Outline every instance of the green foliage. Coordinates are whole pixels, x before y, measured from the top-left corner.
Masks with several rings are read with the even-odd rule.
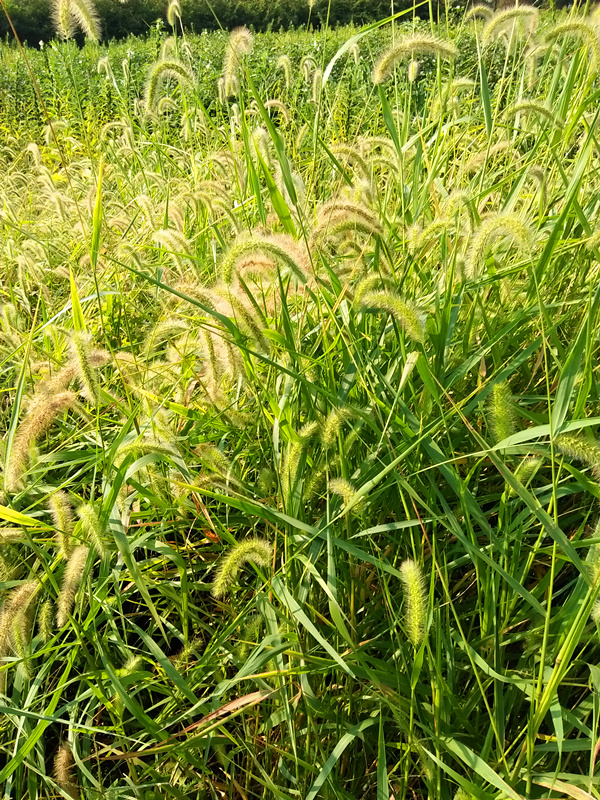
[[[248,26],[257,31],[303,28],[309,24],[315,27],[354,24],[359,25],[389,16],[391,12],[390,0],[315,0],[312,4],[302,0],[263,0],[230,2],[226,0],[188,0],[181,4],[181,19],[185,30],[198,32],[222,28],[228,30],[241,26]],[[168,19],[168,3],[162,0],[95,0],[101,29],[105,39],[118,39],[133,35],[144,35],[158,23],[171,29]],[[50,16],[51,0],[6,0],[6,6],[19,37],[35,46],[39,40],[48,41],[54,34]],[[4,15],[0,22],[0,35],[4,37],[10,30]],[[412,3],[394,4],[394,12],[412,8]]]
[[[597,18],[529,12],[431,26],[407,20],[378,28],[254,34],[234,59],[226,31],[194,35],[177,29],[106,45],[69,41],[26,50],[44,107],[15,46],[0,54],[0,459],[3,475],[0,509],[0,783],[7,798],[297,798],[333,800],[596,797],[600,784],[593,768],[598,742],[600,540],[599,337],[600,297],[598,111],[593,42],[585,37]],[[373,65],[391,52],[389,80],[373,85]],[[234,64],[235,92],[218,92],[218,79]],[[130,13],[133,3],[113,3],[114,13]]]

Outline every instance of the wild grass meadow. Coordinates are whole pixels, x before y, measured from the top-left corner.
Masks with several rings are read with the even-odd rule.
[[[306,800],[508,800],[600,797],[600,503],[600,340],[600,15],[586,6],[560,12],[526,6],[445,10],[433,24],[402,13],[364,27],[253,34],[248,30],[187,34],[178,0],[167,8],[172,35],[159,26],[148,37],[104,44],[91,0],[61,0],[55,5],[57,38],[30,49],[8,42],[0,47],[0,412],[2,470],[0,508],[0,789],[3,798]]]

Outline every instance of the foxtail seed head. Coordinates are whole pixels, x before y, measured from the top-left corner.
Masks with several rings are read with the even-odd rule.
[[[91,364],[92,347],[90,335],[84,331],[74,331],[71,336],[69,345],[71,354],[71,362],[79,381],[82,393],[89,402],[95,405],[98,401],[98,383]]]
[[[103,539],[104,532],[100,520],[94,507],[90,502],[77,507],[77,514],[80,520],[81,529],[100,557],[104,557],[107,552],[106,546]]]
[[[479,4],[471,7],[465,15],[465,19],[483,19],[488,22],[492,17],[494,12],[490,6]]]
[[[556,446],[559,451],[570,458],[578,460],[582,462],[591,468],[597,479],[600,475],[600,446],[596,440],[592,437],[588,438],[580,434],[573,433],[567,433],[558,436],[555,441]]]
[[[512,396],[508,383],[505,380],[494,385],[492,391],[489,404],[489,423],[496,443],[502,441],[510,436],[515,430],[515,417]]]
[[[571,19],[556,25],[549,30],[546,34],[546,41],[553,42],[561,38],[569,36],[579,38],[583,45],[588,47],[588,57],[590,69],[596,73],[600,67],[600,41],[598,35],[598,28],[587,19],[581,18],[579,19]]]
[[[405,627],[408,639],[416,649],[425,638],[427,617],[427,608],[428,604],[425,583],[420,566],[410,558],[402,563],[400,570],[406,603],[405,620]]]
[[[167,14],[166,14],[168,23],[173,29],[179,21],[181,23],[182,11],[180,0],[170,0],[169,4],[167,8]]]
[[[85,545],[79,545],[73,551],[66,565],[63,577],[59,596],[56,621],[59,628],[64,627],[68,621],[70,615],[72,611],[75,600],[84,572],[90,548]]]
[[[488,45],[499,36],[504,33],[523,32],[527,35],[530,35],[536,27],[539,17],[539,10],[533,6],[523,5],[515,5],[517,6],[496,12],[487,23],[484,28],[482,35],[482,42],[484,47]]]
[[[51,598],[48,598],[41,603],[38,615],[38,629],[41,637],[44,644],[46,644],[52,639],[55,623],[55,617],[54,604]]]
[[[57,785],[63,792],[75,800],[79,797],[79,787],[76,779],[73,774],[75,763],[71,748],[67,741],[63,741],[59,746],[54,762],[54,777]]]
[[[289,56],[285,55],[280,55],[276,63],[276,67],[282,70],[284,74],[285,84],[287,89],[289,89],[291,85],[292,75],[292,64]]]
[[[449,42],[430,34],[413,34],[398,39],[396,43],[382,54],[376,62],[372,72],[372,79],[374,84],[382,84],[392,76],[394,69],[398,62],[405,59],[413,59],[419,55],[431,55],[448,60],[453,60],[458,54],[457,48]]]
[[[228,98],[236,95],[239,90],[239,75],[243,61],[243,58],[251,52],[253,44],[253,37],[249,30],[245,27],[240,27],[233,30],[230,35],[226,50],[223,67],[223,88],[224,96]]]
[[[424,314],[413,302],[404,300],[392,292],[368,292],[363,296],[361,304],[363,308],[370,310],[382,310],[390,314],[400,323],[410,337],[416,341],[423,343],[425,338]]]
[[[146,108],[151,111],[155,110],[158,104],[161,89],[163,84],[166,79],[171,78],[176,79],[181,85],[186,86],[194,85],[194,76],[190,69],[182,62],[176,59],[169,59],[155,62],[150,68],[147,79],[145,89],[145,96]]]
[[[331,493],[342,498],[344,503],[344,507],[346,507],[355,495],[357,490],[350,481],[342,478],[334,478],[329,481],[329,489]],[[361,511],[364,504],[364,499],[361,499],[359,502],[354,504],[351,509],[353,512],[357,512]],[[345,508],[343,512],[347,513]]]
[[[251,538],[238,543],[229,549],[228,553],[220,562],[212,589],[213,596],[219,598],[226,594],[235,581],[242,566],[247,562],[251,562],[261,567],[269,567],[272,557],[272,546],[263,539]]]
[[[39,394],[31,405],[28,413],[18,427],[13,443],[5,475],[5,485],[8,492],[15,492],[19,490],[27,461],[29,449],[50,426],[58,415],[75,404],[77,397],[74,392],[64,391],[54,395]]]
[[[101,33],[100,22],[93,0],[54,0],[52,10],[52,18],[58,36],[63,39],[68,39],[72,37],[77,27],[84,33],[85,37],[94,41],[99,41]]]
[[[494,240],[503,237],[509,237],[523,253],[529,253],[531,242],[531,232],[529,228],[518,216],[508,213],[491,214],[484,219],[476,230],[467,254],[466,263],[466,272],[471,277],[476,277],[484,264],[488,251]]]
[[[58,491],[51,496],[48,502],[49,508],[54,526],[56,531],[55,536],[56,542],[64,558],[69,558],[72,550],[71,538],[74,528],[74,522],[72,508],[67,495],[64,491]]]
[[[321,428],[321,442],[324,448],[328,449],[334,445],[337,436],[343,425],[356,417],[356,412],[349,408],[332,408]]]
[[[14,642],[15,632],[29,617],[30,606],[40,585],[37,580],[30,580],[13,589],[5,601],[0,614],[0,655],[6,654]]]

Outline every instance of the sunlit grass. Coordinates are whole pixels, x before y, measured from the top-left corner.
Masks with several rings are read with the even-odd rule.
[[[0,209],[3,504],[0,508],[2,752],[0,779],[6,797],[457,798],[596,797],[595,756],[598,736],[599,446],[593,434],[598,422],[598,99],[593,16],[560,18],[524,10],[410,38],[408,28],[365,30],[329,54],[285,49],[293,36],[256,41],[239,31],[213,72],[209,100],[193,37],[164,40],[149,63],[134,70],[92,45],[112,99],[93,126],[84,112],[86,68],[73,44],[54,45],[45,70],[62,61],[67,95],[60,115],[40,78],[50,118],[31,111],[4,140]],[[265,41],[281,43],[269,56],[272,84],[256,63]],[[469,69],[461,71],[462,40],[475,42]],[[386,81],[371,82],[374,63],[386,64]]]

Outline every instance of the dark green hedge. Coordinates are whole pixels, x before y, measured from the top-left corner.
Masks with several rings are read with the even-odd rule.
[[[187,29],[197,32],[219,28],[230,29],[240,25],[247,25],[257,31],[274,30],[304,27],[310,22],[314,27],[319,27],[328,21],[331,26],[353,23],[359,25],[389,16],[393,8],[395,12],[412,7],[412,0],[315,0],[312,10],[306,0],[183,0],[183,23]],[[122,38],[130,34],[143,35],[160,20],[166,25],[166,0],[96,0],[96,6],[101,19],[104,39]],[[36,45],[40,40],[49,41],[54,35],[50,17],[50,0],[7,0],[6,5],[19,37],[31,45]],[[0,37],[10,35],[8,21],[0,11]],[[428,13],[429,5],[421,5],[420,10]]]

